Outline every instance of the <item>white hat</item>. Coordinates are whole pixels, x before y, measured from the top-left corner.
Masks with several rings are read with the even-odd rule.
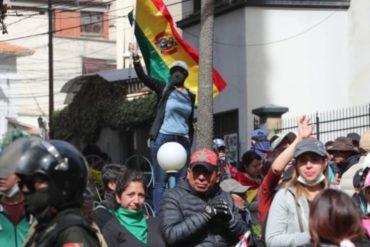
[[[178,60],[176,61],[170,65],[170,70],[171,70],[176,67],[179,67],[185,70],[186,71],[188,71],[188,67],[186,63],[185,62],[181,60]]]

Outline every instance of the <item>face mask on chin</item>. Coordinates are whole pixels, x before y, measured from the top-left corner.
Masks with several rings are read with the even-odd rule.
[[[15,184],[10,190],[4,192],[0,191],[0,195],[3,196],[8,197],[6,198],[11,198],[15,195],[20,191],[18,185],[19,184]]]
[[[300,183],[309,187],[312,187],[324,181],[326,177],[322,174],[314,181],[312,182],[307,181],[306,179],[301,176],[298,177],[297,181]]]
[[[48,206],[49,205],[48,200],[48,188],[45,188],[34,191],[33,193],[27,192],[24,193],[24,205],[26,212],[30,213],[36,216],[36,217],[44,211]]]

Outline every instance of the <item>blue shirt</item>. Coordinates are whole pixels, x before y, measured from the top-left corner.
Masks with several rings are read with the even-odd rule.
[[[189,118],[191,114],[191,100],[189,95],[187,91],[183,92],[177,90],[173,90],[169,96],[166,104],[165,113],[164,119],[161,127],[159,132],[163,134],[174,135],[179,135],[188,137],[189,133],[189,127],[187,123]]]

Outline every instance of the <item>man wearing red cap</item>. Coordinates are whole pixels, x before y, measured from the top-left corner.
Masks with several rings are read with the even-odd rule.
[[[159,215],[162,233],[168,245],[178,247],[185,246],[189,247],[194,246],[229,246],[238,242],[239,238],[246,230],[246,226],[233,203],[230,193],[222,191],[219,186],[220,175],[219,166],[219,162],[217,154],[210,149],[201,149],[192,154],[190,163],[187,172],[187,178],[179,181],[176,188],[166,191],[162,200]]]

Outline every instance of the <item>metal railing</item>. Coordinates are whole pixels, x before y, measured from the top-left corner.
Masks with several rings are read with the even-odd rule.
[[[370,103],[365,105],[357,106],[347,108],[324,112],[312,114],[307,114],[311,119],[311,121],[314,125],[314,134],[320,141],[325,142],[332,140],[340,136],[346,136],[348,133],[355,132],[361,135],[361,134],[370,129]],[[293,131],[293,132],[297,130],[297,121],[298,117],[294,117],[296,118],[282,119],[280,128],[275,129],[275,133],[277,133]]]

